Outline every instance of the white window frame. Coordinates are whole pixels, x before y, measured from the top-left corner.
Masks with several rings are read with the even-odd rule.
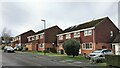
[[[36,35],[36,40],[40,39],[39,38],[39,35]]]
[[[59,40],[63,40],[63,35],[58,36],[59,38]]]
[[[40,46],[38,47],[43,48],[44,48],[44,43],[38,45]],[[41,46],[42,44],[42,47]]]
[[[34,40],[34,37],[32,37],[32,40]]]
[[[93,45],[90,41],[90,43],[83,43],[82,48],[84,50],[92,50],[93,49]],[[87,47],[88,47],[88,48],[87,49]]]
[[[85,30],[84,32],[84,36],[88,36],[92,35],[92,30],[91,29],[89,30]]]
[[[19,36],[19,40],[21,40],[21,36]]]
[[[74,38],[76,38],[80,37],[80,32],[74,32]]]
[[[113,37],[113,31],[110,31],[110,36]]]
[[[66,39],[70,39],[71,38],[71,34],[66,34]]]
[[[44,35],[42,33],[40,36],[40,39],[43,39],[44,37]]]
[[[29,36],[28,41],[31,41]]]

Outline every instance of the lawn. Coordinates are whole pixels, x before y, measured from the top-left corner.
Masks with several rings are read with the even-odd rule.
[[[104,63],[98,63],[98,65],[102,66],[106,66],[108,64]]]
[[[60,58],[64,60],[77,60],[75,61],[80,60],[88,60],[86,59],[85,58],[84,56],[79,56],[81,55],[73,57],[71,56],[67,56],[66,54],[62,54],[50,53],[46,53],[47,56],[51,56]],[[44,55],[44,53],[42,52],[34,52],[34,53],[42,55]]]

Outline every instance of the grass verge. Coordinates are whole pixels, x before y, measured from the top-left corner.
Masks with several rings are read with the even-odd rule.
[[[67,56],[66,54],[62,54],[50,53],[46,53],[47,56],[49,56],[53,57],[51,56],[60,58],[64,60],[72,60],[76,61],[83,60],[87,60],[84,56],[78,55],[80,56],[71,57],[73,56]],[[33,52],[36,54],[44,55],[44,53],[42,52]]]

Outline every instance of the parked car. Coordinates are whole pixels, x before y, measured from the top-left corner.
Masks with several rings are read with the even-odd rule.
[[[4,48],[4,52],[10,53],[8,52],[14,52],[14,51],[13,47],[9,46],[5,46]]]
[[[20,51],[24,48],[21,46],[17,46],[13,48],[15,49],[13,50],[18,51]]]
[[[95,64],[96,63],[100,63],[105,62],[105,56],[99,55],[100,56],[91,57],[90,62],[91,63]]]
[[[113,54],[112,50],[106,49],[100,49],[96,50],[91,53],[87,55],[87,58],[89,58],[89,60],[94,57],[96,57],[108,55],[112,55]]]

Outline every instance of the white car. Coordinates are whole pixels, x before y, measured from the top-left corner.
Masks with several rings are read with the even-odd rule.
[[[110,55],[114,54],[113,53],[111,50],[105,49],[98,49],[100,50],[96,50],[89,54],[88,54],[87,58],[88,57],[89,59],[101,56]]]
[[[13,47],[9,46],[5,46],[4,48],[4,52],[8,52],[6,53],[10,52],[14,52],[14,51]]]

